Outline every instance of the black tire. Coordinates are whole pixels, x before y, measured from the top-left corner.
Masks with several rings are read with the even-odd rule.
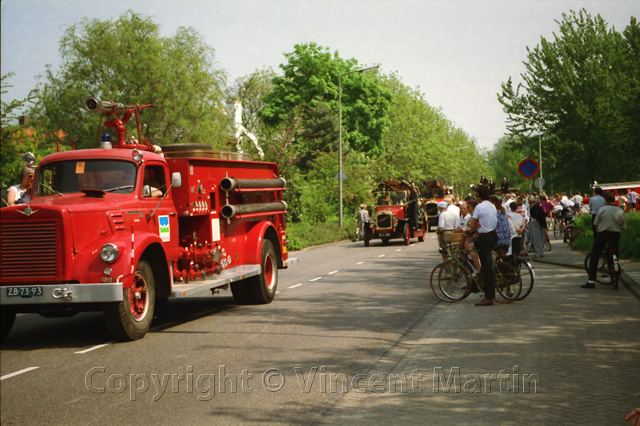
[[[553,233],[555,238],[558,239],[563,235],[564,229],[564,228],[561,221],[555,220],[553,226]]]
[[[271,241],[265,238],[262,243],[261,256],[261,273],[257,276],[251,277],[245,281],[251,302],[255,304],[268,304],[274,299],[277,288],[278,278],[278,262],[275,250]]]
[[[545,237],[545,239],[543,247],[543,251],[551,252],[552,248],[550,241],[547,241]]]
[[[390,241],[388,238],[383,238],[382,240],[382,244],[386,246],[387,245],[389,245]]]
[[[620,272],[619,269],[619,264],[618,266],[618,270],[615,269],[615,265],[612,256],[612,254],[608,253],[608,263],[607,261],[609,274],[611,284],[614,290],[618,290],[618,284]]]
[[[239,305],[244,305],[251,304],[251,299],[245,280],[236,282],[230,284],[231,291],[235,302]]]
[[[470,293],[471,289],[470,282],[470,278],[466,270],[459,265],[452,261],[447,261],[436,266],[433,270],[430,276],[430,287],[437,298],[445,302],[450,303],[456,302],[465,299]]]
[[[498,262],[494,264],[495,279],[496,302],[501,303],[510,303],[520,299],[519,297],[522,291],[522,281],[518,272],[513,266],[505,262]]]
[[[513,258],[508,261],[518,272],[520,276],[522,283],[522,290],[517,300],[522,300],[526,298],[531,292],[533,288],[534,284],[535,275],[532,267],[528,261],[522,258]]]
[[[127,341],[137,340],[143,338],[149,329],[153,318],[155,303],[155,287],[153,271],[151,267],[147,261],[141,260],[137,266],[132,287],[123,290],[123,302],[107,303],[104,308],[105,318],[107,327],[112,335],[117,339]]]
[[[7,309],[6,307],[2,307],[0,313],[0,325],[1,331],[0,336],[0,340],[4,340],[10,332],[15,322],[16,313],[12,311]]]

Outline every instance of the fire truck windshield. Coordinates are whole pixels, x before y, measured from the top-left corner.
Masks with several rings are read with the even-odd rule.
[[[37,174],[34,188],[36,197],[55,194],[74,193],[81,192],[82,189],[95,189],[113,193],[133,193],[136,183],[137,168],[134,162],[114,160],[75,160],[51,163],[41,166]]]
[[[393,205],[404,205],[407,200],[407,191],[381,191],[379,192],[374,192],[373,194],[376,201],[376,206]]]

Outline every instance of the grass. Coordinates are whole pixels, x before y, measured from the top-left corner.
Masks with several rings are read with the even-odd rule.
[[[324,223],[313,224],[303,223],[287,223],[287,234],[289,241],[288,247],[290,251],[300,250],[304,248],[334,242],[344,240],[350,236],[347,230],[347,223],[341,230],[337,222],[328,222]]]
[[[619,246],[619,257],[625,259],[640,260],[640,212],[626,212],[627,229],[622,231]],[[576,222],[581,229],[585,232],[584,236],[579,237],[574,243],[572,248],[575,250],[586,251],[591,251],[593,243],[593,235],[590,215],[584,215],[577,218]]]

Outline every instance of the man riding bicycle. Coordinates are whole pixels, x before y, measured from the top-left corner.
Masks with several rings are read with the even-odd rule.
[[[605,201],[605,206],[600,207],[594,221],[597,232],[594,244],[592,249],[589,266],[589,277],[587,283],[581,286],[583,288],[595,288],[595,283],[599,259],[606,245],[609,244],[610,247],[614,247],[617,253],[621,230],[627,229],[626,218],[623,211],[615,205],[615,198],[614,194],[608,191],[604,191],[602,195]]]

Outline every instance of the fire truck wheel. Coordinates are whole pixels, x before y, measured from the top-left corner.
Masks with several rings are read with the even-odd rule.
[[[16,312],[6,311],[6,308],[2,309],[0,321],[1,321],[1,331],[0,340],[4,340],[4,338],[8,335],[11,330],[16,318]]]
[[[236,282],[230,284],[232,294],[236,304],[241,305],[246,305],[251,303],[251,299],[247,287],[245,280]]]
[[[425,240],[425,236],[427,231],[426,228],[425,223],[423,220],[421,231],[422,231],[422,235],[419,236],[418,239],[419,242],[424,242]]]
[[[266,304],[271,302],[274,298],[277,287],[278,278],[277,259],[275,250],[271,241],[265,238],[262,243],[261,258],[261,272],[258,276],[252,277],[246,280],[246,284],[250,294],[251,300],[254,304]]]
[[[155,304],[155,293],[154,278],[152,268],[145,260],[141,260],[138,264],[132,286],[128,289],[123,289],[123,302],[113,303],[106,304],[104,309],[106,322],[108,328],[111,334],[115,337],[122,340],[137,340],[143,338],[150,326],[153,316]]]

